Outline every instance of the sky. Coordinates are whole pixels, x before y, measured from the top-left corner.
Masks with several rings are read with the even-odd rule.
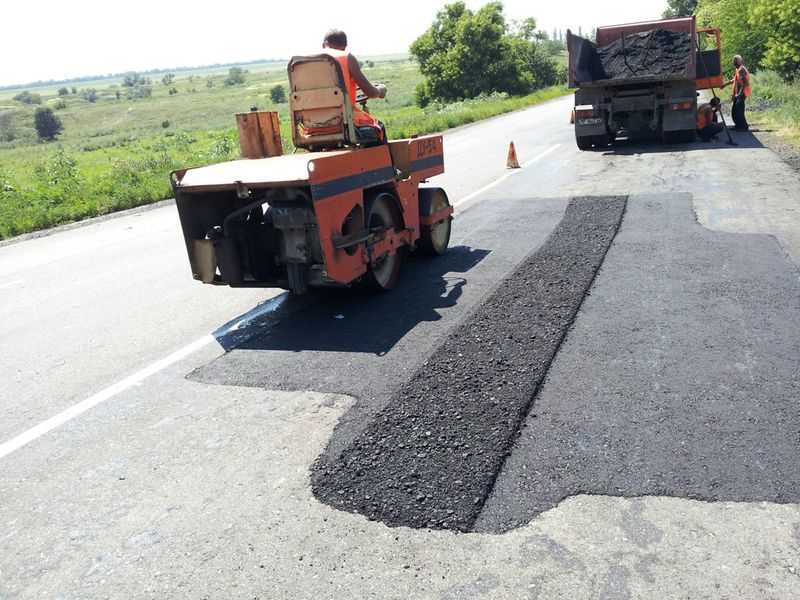
[[[426,29],[446,2],[437,0],[367,1],[336,2],[317,0],[248,3],[202,2],[183,0],[144,0],[115,2],[91,0],[3,0],[0,42],[0,85],[152,69],[247,61],[262,58],[285,58],[318,50],[325,31],[333,26],[345,30],[350,41],[349,50],[357,56],[407,52],[409,44]],[[594,26],[657,19],[666,6],[666,0],[608,0],[576,0],[566,1],[504,0],[506,19],[536,18],[539,28],[551,33],[554,28],[590,31]],[[466,1],[467,6],[476,10],[488,0]]]

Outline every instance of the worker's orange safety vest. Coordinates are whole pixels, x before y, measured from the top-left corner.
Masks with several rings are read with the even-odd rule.
[[[356,126],[372,126],[381,129],[377,121],[369,114],[356,105],[357,91],[357,83],[350,73],[349,66],[349,62],[350,53],[331,48],[325,48],[324,52],[335,58],[340,65],[343,75],[347,93],[354,111],[354,118]]]
[[[696,129],[701,130],[705,127],[713,122],[713,109],[710,104],[704,104],[698,107],[696,118]]]
[[[734,84],[732,92],[732,97],[735,98],[737,89],[743,89],[743,95],[747,98],[751,96],[750,80],[749,71],[743,78],[741,75],[742,66],[735,69],[734,80]]]

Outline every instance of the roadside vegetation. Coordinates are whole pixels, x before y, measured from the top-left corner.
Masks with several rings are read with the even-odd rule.
[[[749,106],[748,119],[752,122],[773,131],[783,138],[800,147],[800,81],[789,84],[775,72],[767,71],[760,71],[753,76],[753,95]]]
[[[234,114],[254,108],[278,111],[285,152],[293,151],[289,126],[288,84],[285,61],[275,61],[228,67],[144,74],[130,73],[111,78],[56,83],[32,87],[0,90],[0,239],[165,199],[172,195],[168,174],[171,170],[230,160],[240,157]],[[494,86],[444,98],[428,97],[420,107],[417,91],[426,84],[418,63],[405,56],[363,57],[363,68],[371,81],[387,83],[390,92],[386,100],[372,100],[370,110],[385,122],[390,138],[437,132],[521,108],[567,93],[563,85],[553,85],[565,71],[565,58],[559,45],[533,29],[530,20],[521,39],[530,37],[526,44],[551,44],[546,57],[555,79],[529,78],[525,87],[507,90]],[[495,17],[503,11],[496,2],[491,5]],[[504,19],[497,31],[508,32]]]
[[[753,73],[752,98],[748,106],[748,118],[751,122],[773,129],[783,138],[800,146],[800,2],[796,0],[669,0],[664,17],[695,14],[700,26],[713,26],[721,28],[723,70],[728,78],[733,77],[732,58],[735,54],[742,54],[746,66]],[[729,97],[729,89],[722,93],[723,98]]]

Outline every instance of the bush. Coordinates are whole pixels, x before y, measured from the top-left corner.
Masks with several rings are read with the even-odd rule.
[[[56,102],[53,103],[53,108],[56,110],[62,110],[66,109],[67,105],[65,100],[63,98],[59,98]]]
[[[270,89],[270,95],[272,103],[276,104],[285,103],[286,101],[286,94],[284,86],[277,84]]]
[[[214,161],[223,161],[229,159],[237,148],[237,146],[231,134],[219,133],[212,136],[212,141],[210,151],[210,158]]]
[[[28,91],[23,91],[13,97],[13,99],[22,103],[27,104],[41,104],[41,96],[38,94],[32,93]]]
[[[226,86],[243,85],[246,82],[245,75],[247,71],[240,67],[230,67],[228,75],[223,81]]]
[[[34,124],[38,135],[41,140],[54,140],[57,135],[62,131],[63,125],[61,121],[53,112],[49,107],[40,107],[36,109],[34,116]]]
[[[58,95],[61,97],[67,96],[69,94],[69,90],[65,87],[61,87],[58,91]]]
[[[171,87],[168,92],[170,96],[171,95],[175,95],[178,94],[178,89],[175,87]]]
[[[171,123],[170,122],[169,120],[163,120],[161,124],[162,128],[167,129],[165,128],[169,128]]]
[[[78,90],[76,86],[72,86],[71,89],[71,93],[74,95],[76,95]]]
[[[133,87],[128,90],[128,97],[134,99],[149,98],[152,94],[152,87],[149,85],[141,85],[141,84]]]
[[[81,96],[86,102],[93,103],[97,101],[98,95],[96,88],[86,88],[81,90]]]
[[[162,83],[166,86],[167,86],[171,85],[174,79],[175,75],[173,74],[165,74],[162,79]]]

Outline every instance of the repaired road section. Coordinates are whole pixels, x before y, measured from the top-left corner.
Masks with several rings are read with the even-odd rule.
[[[576,314],[615,235],[625,209],[625,197],[584,197],[571,200],[563,219],[543,245],[524,260],[470,316],[441,343],[404,386],[392,394],[384,410],[338,457],[320,460],[314,471],[314,491],[318,498],[337,508],[358,512],[391,525],[466,530],[470,529],[517,433],[535,393]]]

